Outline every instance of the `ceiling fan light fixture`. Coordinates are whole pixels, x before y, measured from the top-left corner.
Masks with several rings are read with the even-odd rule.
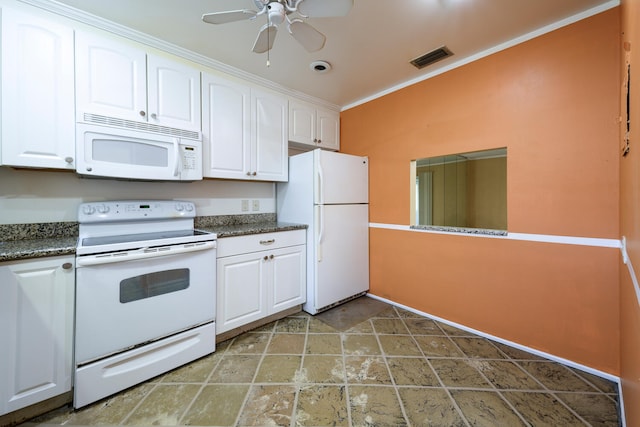
[[[320,74],[326,73],[330,71],[332,68],[331,64],[329,62],[322,60],[318,60],[313,62],[310,64],[310,69]]]

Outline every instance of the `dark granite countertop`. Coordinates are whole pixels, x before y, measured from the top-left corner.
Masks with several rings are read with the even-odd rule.
[[[76,250],[77,242],[77,237],[60,237],[56,238],[50,238],[0,241],[0,262],[46,257],[65,255],[74,255]]]
[[[218,238],[232,237],[265,233],[305,229],[309,226],[302,224],[298,224],[278,222],[272,221],[274,222],[262,222],[246,224],[226,225],[215,225],[202,227],[198,227],[198,229],[216,233]]]
[[[0,225],[0,262],[64,255],[74,255],[76,250],[78,234],[78,223],[61,222],[59,223],[18,224]],[[308,225],[276,222],[276,214],[255,214],[251,215],[230,215],[203,217],[197,217],[195,221],[195,228],[206,231],[217,233],[218,238],[302,229],[306,229]]]

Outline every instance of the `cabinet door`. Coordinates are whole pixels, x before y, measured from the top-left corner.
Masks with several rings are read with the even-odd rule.
[[[339,150],[340,146],[340,117],[338,112],[328,111],[330,110],[317,109],[317,131],[318,147],[331,150]]]
[[[2,141],[0,157],[3,165],[67,169],[74,169],[75,142],[73,54],[73,30],[63,25],[6,8],[2,10]]]
[[[289,108],[289,141],[290,141],[315,147],[316,129],[316,112],[314,106],[304,103],[293,101],[291,101]]]
[[[74,283],[73,257],[55,257],[42,259],[7,263],[0,265],[0,343],[0,413],[7,413],[58,395],[71,390]]]
[[[269,314],[276,313],[291,307],[302,304],[306,301],[306,253],[305,244],[286,248],[284,248],[272,251],[269,257],[271,272],[272,283],[268,306]]]
[[[286,97],[256,89],[252,91],[252,115],[254,127],[252,133],[252,169],[251,173],[256,179],[268,181],[288,181],[288,144],[287,140],[288,122],[288,103]]]
[[[251,157],[251,139],[250,90],[248,86],[237,83],[209,74],[203,74],[202,114],[203,118],[203,176],[215,178],[240,179],[249,179],[249,173]]]
[[[149,123],[170,127],[200,132],[201,128],[200,95],[200,74],[199,70],[182,63],[154,55],[148,55],[147,59],[148,97],[148,119]]]
[[[252,253],[221,258],[217,259],[217,297],[216,332],[219,334],[267,316],[266,301],[266,289],[264,269],[266,262],[260,253]]]
[[[114,117],[128,120],[147,121],[146,60],[145,52],[137,47],[112,39],[92,33],[78,32],[76,38],[76,78],[77,116],[78,120],[82,120],[85,113]]]

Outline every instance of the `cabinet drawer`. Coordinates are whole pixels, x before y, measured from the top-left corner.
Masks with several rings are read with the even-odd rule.
[[[305,244],[306,240],[306,230],[302,229],[301,230],[285,231],[281,232],[265,233],[243,236],[222,238],[218,239],[217,254],[218,258],[241,254],[274,249],[291,246]]]

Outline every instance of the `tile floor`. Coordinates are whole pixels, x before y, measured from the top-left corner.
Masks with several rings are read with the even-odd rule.
[[[31,421],[32,424],[63,425],[185,425],[214,426],[586,426],[619,426],[617,387],[614,383],[385,304],[366,297],[314,317],[299,313],[219,344],[216,353],[78,411],[63,408]]]

